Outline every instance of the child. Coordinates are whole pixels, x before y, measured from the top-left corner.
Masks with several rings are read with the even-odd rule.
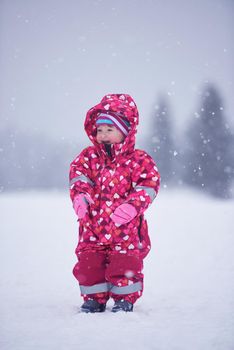
[[[110,297],[114,299],[114,305],[111,312],[124,311],[128,312],[133,310],[133,305],[142,294],[143,288],[143,259],[148,253],[150,249],[150,241],[147,231],[147,224],[143,214],[158,193],[160,180],[158,171],[154,162],[148,154],[141,150],[135,150],[135,136],[138,123],[138,110],[132,98],[125,94],[109,94],[104,97],[101,102],[88,111],[85,122],[85,130],[93,145],[84,149],[71,164],[70,171],[70,194],[79,222],[79,241],[76,251],[78,262],[74,268],[73,273],[79,283],[84,302],[81,308],[81,312],[103,312]]]

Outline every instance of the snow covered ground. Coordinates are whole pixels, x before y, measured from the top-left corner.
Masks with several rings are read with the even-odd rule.
[[[128,314],[122,313],[112,314],[110,310],[113,302],[109,303],[107,311],[103,314],[81,314],[76,311],[81,302],[78,286],[72,275],[71,271],[76,261],[74,251],[77,241],[77,226],[68,195],[55,192],[1,195],[0,200],[1,223],[0,270],[1,293],[0,298],[1,308],[0,323],[1,331],[0,350],[54,349],[59,350],[80,350],[109,348],[113,350],[127,349],[188,350],[234,350],[234,256],[233,252],[234,240],[234,201],[219,201],[188,191],[166,193],[161,191],[159,197],[147,212],[152,242],[152,251],[145,261],[145,293],[136,305],[133,313]]]

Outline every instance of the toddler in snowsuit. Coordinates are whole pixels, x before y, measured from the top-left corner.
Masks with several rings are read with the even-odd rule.
[[[85,130],[93,145],[84,149],[70,165],[70,194],[79,222],[79,241],[76,250],[78,261],[73,270],[73,274],[79,282],[81,294],[84,300],[81,311],[86,312],[100,312],[105,311],[107,301],[110,297],[114,299],[114,304],[112,312],[133,310],[133,305],[142,294],[143,288],[143,259],[148,253],[150,249],[150,241],[147,230],[147,223],[143,216],[144,212],[153,201],[159,191],[160,178],[157,168],[152,158],[144,151],[135,149],[135,136],[138,123],[138,111],[134,101],[128,94],[109,94],[104,97],[101,102],[88,111],[85,122]]]

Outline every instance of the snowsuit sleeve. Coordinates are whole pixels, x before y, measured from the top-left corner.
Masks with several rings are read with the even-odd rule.
[[[70,184],[70,195],[72,202],[76,195],[80,193],[84,193],[88,195],[92,198],[93,196],[93,192],[94,182],[92,181],[91,168],[89,162],[90,164],[89,148],[85,148],[77,157],[73,161],[70,166],[70,172],[69,176]]]
[[[154,161],[146,152],[137,150],[137,154],[136,161],[133,165],[132,178],[132,182],[133,186],[132,190],[127,198],[126,202],[133,205],[136,208],[138,215],[142,215],[149,206],[153,201],[157,195],[160,185],[160,175],[158,171],[157,167]]]

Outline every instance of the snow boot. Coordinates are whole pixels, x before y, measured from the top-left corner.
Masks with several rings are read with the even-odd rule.
[[[132,312],[133,310],[133,304],[125,300],[117,300],[114,305],[111,311],[114,312],[124,311],[127,312]]]
[[[106,308],[106,304],[102,304],[92,299],[88,299],[90,300],[85,301],[81,307],[81,312],[88,313],[104,312]]]

